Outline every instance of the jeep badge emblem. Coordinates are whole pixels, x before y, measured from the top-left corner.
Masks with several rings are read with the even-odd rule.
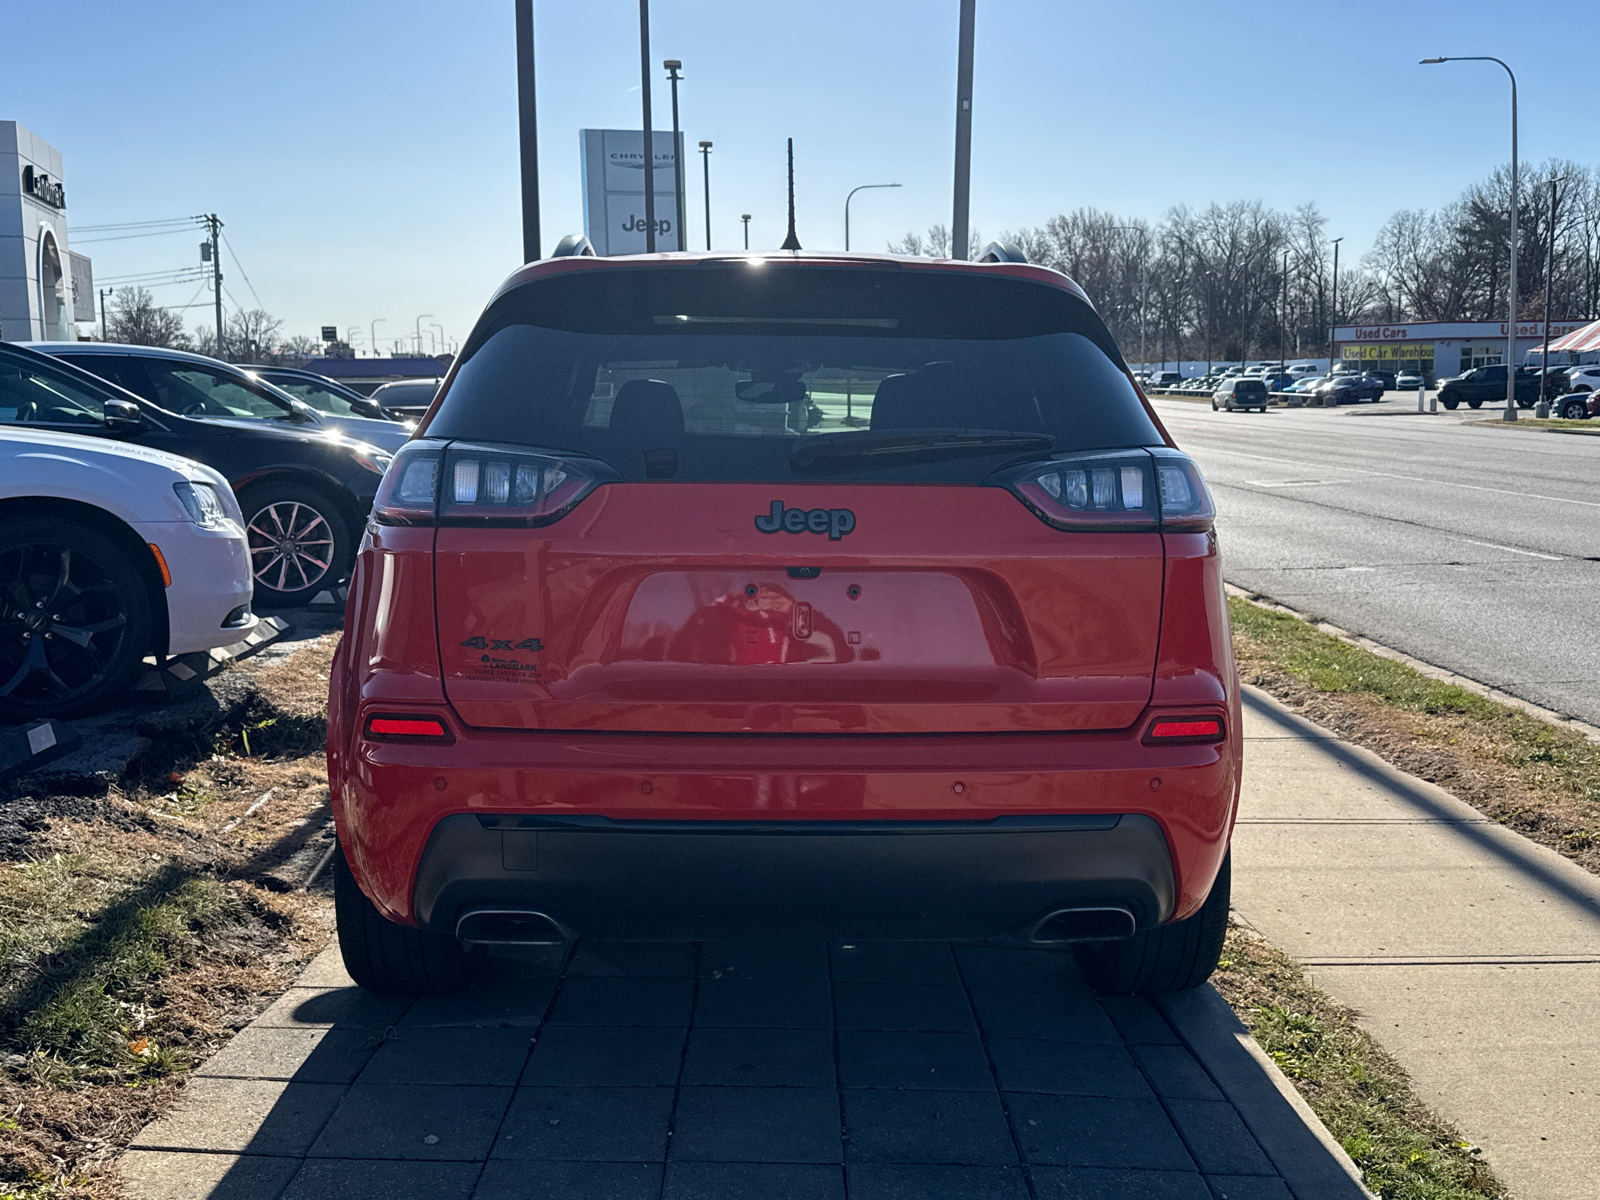
[[[796,508],[786,508],[781,500],[774,500],[768,513],[754,518],[755,527],[764,534],[776,533],[781,530],[793,534],[808,532],[828,535],[830,540],[839,540],[856,528],[856,519],[852,510],[845,508],[804,510]]]

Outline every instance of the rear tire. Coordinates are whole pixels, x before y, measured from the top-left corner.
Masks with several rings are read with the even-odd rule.
[[[357,884],[340,848],[335,854],[333,864],[337,932],[346,970],[359,987],[381,994],[407,995],[440,994],[461,990],[466,984],[466,954],[453,938],[423,929],[398,924],[383,917]]]
[[[1201,908],[1187,919],[1148,929],[1122,941],[1077,946],[1077,963],[1092,988],[1105,995],[1150,995],[1191,989],[1207,981],[1219,962],[1227,926],[1231,891],[1231,851],[1225,857],[1210,893]]]
[[[330,590],[347,577],[353,556],[353,543],[345,517],[331,497],[316,488],[293,480],[271,480],[242,490],[238,497],[246,524],[254,583],[254,603],[257,608],[285,607],[308,603],[322,590]]]
[[[1579,400],[1562,402],[1558,415],[1563,419],[1575,420],[1582,419],[1587,419],[1589,415],[1586,402]]]

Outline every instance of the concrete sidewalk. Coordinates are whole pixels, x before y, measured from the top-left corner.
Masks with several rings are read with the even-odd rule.
[[[1410,1071],[1420,1096],[1482,1146],[1489,1161],[1517,1195],[1540,1200],[1590,1200],[1600,1187],[1600,940],[1600,880],[1556,854],[1490,821],[1475,809],[1290,712],[1264,693],[1245,689],[1246,774],[1234,859],[1234,906],[1237,914],[1277,945],[1306,963],[1319,986],[1363,1013],[1363,1025]]]
[[[370,996],[350,986],[334,950],[323,953],[297,985],[188,1080],[178,1107],[137,1136],[120,1165],[135,1200],[626,1200],[923,1200],[1365,1200],[1347,1162],[1214,991],[1203,987],[1165,1004],[1094,997],[1066,952],[946,944],[846,945],[775,943],[724,944],[580,943],[573,955],[497,966],[463,994],[407,1001]]]

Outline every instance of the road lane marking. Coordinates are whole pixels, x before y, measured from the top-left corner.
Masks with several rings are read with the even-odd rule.
[[[1263,488],[1307,487],[1312,486],[1327,486],[1350,483],[1347,479],[1329,479],[1327,480],[1292,480],[1280,481],[1244,480],[1243,482],[1250,485]]]
[[[1566,556],[1547,554],[1495,543],[1491,543],[1453,535],[1446,535],[1476,546],[1495,549],[1550,561],[1566,561]]]
[[[1466,484],[1448,480],[1418,477],[1357,467],[1345,467],[1346,471],[1433,486],[1445,486],[1522,498],[1537,499],[1586,507],[1600,508],[1600,503],[1519,491]],[[1324,464],[1257,455],[1226,449],[1215,449],[1217,453],[1257,461],[1302,466],[1319,467]]]

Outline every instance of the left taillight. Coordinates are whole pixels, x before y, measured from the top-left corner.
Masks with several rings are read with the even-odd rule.
[[[401,449],[387,472],[374,501],[373,516],[381,524],[414,525],[545,525],[561,518],[608,477],[602,464],[568,457],[489,444],[411,442]]]
[[[437,717],[411,714],[373,714],[366,719],[365,735],[368,740],[442,744],[454,743],[454,735],[447,725]]]

